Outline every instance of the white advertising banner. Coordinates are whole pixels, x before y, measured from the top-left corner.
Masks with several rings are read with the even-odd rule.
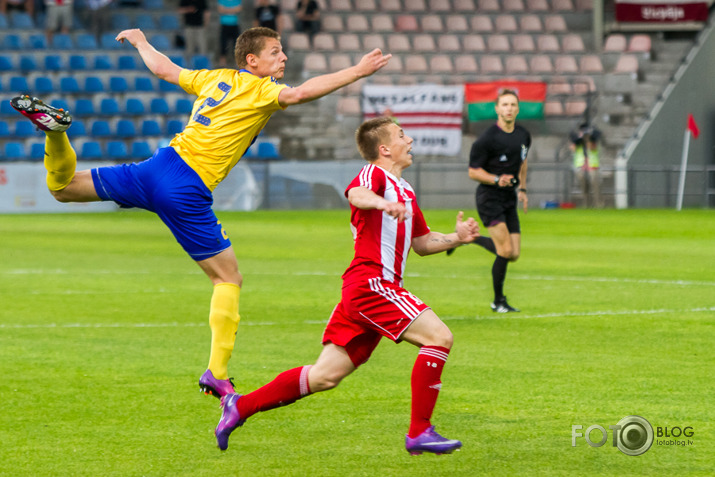
[[[392,116],[408,135],[414,139],[413,154],[456,156],[461,155],[462,126],[464,86],[445,86],[428,84],[409,86],[368,85],[363,86],[362,106],[365,119],[386,115]]]

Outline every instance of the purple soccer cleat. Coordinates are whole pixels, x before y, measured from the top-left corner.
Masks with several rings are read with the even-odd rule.
[[[44,131],[65,132],[71,124],[72,120],[70,113],[60,108],[55,108],[46,104],[39,99],[28,95],[22,95],[12,99],[11,104],[13,108],[32,121],[35,126]]]
[[[229,436],[236,428],[242,426],[245,420],[241,420],[236,404],[241,395],[233,393],[235,394],[229,394],[221,398],[221,404],[223,409],[221,418],[215,430],[218,448],[223,451],[227,449]]]
[[[236,392],[231,378],[223,380],[216,379],[211,371],[207,370],[200,378],[199,382],[200,390],[207,395],[212,395],[220,399],[224,396],[235,393]]]
[[[430,452],[438,455],[443,454],[448,454],[462,447],[462,443],[458,440],[448,439],[443,437],[434,431],[434,426],[431,426],[418,436],[414,438],[406,437],[405,446],[407,451],[412,455],[419,455],[425,452]]]

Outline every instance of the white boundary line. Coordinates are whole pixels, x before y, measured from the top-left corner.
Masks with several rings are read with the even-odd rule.
[[[715,287],[715,281],[677,280],[649,279],[603,277],[563,276],[523,275],[509,273],[509,278],[516,280],[541,281],[597,282],[614,283],[626,283],[685,286],[704,286]],[[70,273],[64,269],[14,269],[12,270],[0,270],[0,275],[66,275]],[[340,277],[343,271],[336,273],[317,271],[295,271],[287,273],[283,271],[270,272],[270,271],[255,270],[247,273],[255,275],[264,275],[268,276],[276,275],[311,276],[331,276]],[[95,270],[82,271],[82,275],[160,275],[160,272],[145,270],[120,271],[116,270]],[[452,279],[465,279],[464,274],[445,274],[441,275],[435,274],[406,273],[406,277],[417,278]],[[189,274],[204,275],[200,270],[193,270],[185,273]]]
[[[529,319],[575,317],[611,316],[628,315],[651,315],[671,313],[690,313],[715,312],[715,306],[710,307],[701,307],[686,309],[676,309],[612,310],[608,310],[589,312],[573,312],[538,314],[533,315],[518,313],[497,314],[472,317],[445,317],[444,321],[455,321],[509,319]],[[0,329],[73,329],[102,328],[183,328],[208,327],[208,323],[186,323],[170,322],[168,323],[71,323],[59,324],[55,323],[37,324],[0,324]],[[240,326],[272,326],[295,325],[322,325],[327,324],[327,320],[307,320],[300,322],[242,322]]]

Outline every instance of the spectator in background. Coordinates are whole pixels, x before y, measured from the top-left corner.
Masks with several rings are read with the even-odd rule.
[[[208,55],[208,43],[207,45],[208,33],[207,28],[210,18],[210,13],[206,0],[180,0],[178,13],[183,15],[184,25],[185,55],[188,63],[194,54]]]
[[[9,12],[14,10],[19,11],[24,11],[32,17],[34,17],[34,0],[0,0],[0,13],[5,14]]]
[[[312,45],[314,35],[320,31],[320,10],[317,1],[313,0],[299,0],[297,5],[296,12],[295,31],[309,34],[310,41]]]
[[[599,157],[601,133],[599,130],[585,122],[580,125],[578,129],[570,133],[570,148],[573,154],[573,162],[574,172],[576,179],[584,198],[584,202],[587,207],[603,207],[603,203],[600,191],[600,162]]]
[[[240,34],[240,21],[239,14],[242,9],[241,0],[218,0],[218,10],[220,21],[219,52],[219,66],[226,67],[226,57],[232,58],[236,40]]]
[[[276,5],[273,0],[257,0],[255,8],[255,15],[254,26],[259,26],[269,28],[281,34],[281,25],[279,20],[280,14],[280,6]]]
[[[110,10],[113,0],[85,0],[85,4],[87,7],[83,12],[85,17],[86,23],[90,25],[91,30],[98,42],[101,36],[104,32],[110,31]]]
[[[51,45],[54,33],[59,30],[62,34],[68,34],[72,26],[73,18],[73,9],[72,0],[44,0],[46,12],[45,27],[45,31],[48,45]]]

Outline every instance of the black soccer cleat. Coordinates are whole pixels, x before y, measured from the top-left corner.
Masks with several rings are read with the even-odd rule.
[[[520,310],[513,307],[508,304],[505,296],[498,300],[497,300],[490,305],[493,312],[502,313],[516,312],[520,312]]]

